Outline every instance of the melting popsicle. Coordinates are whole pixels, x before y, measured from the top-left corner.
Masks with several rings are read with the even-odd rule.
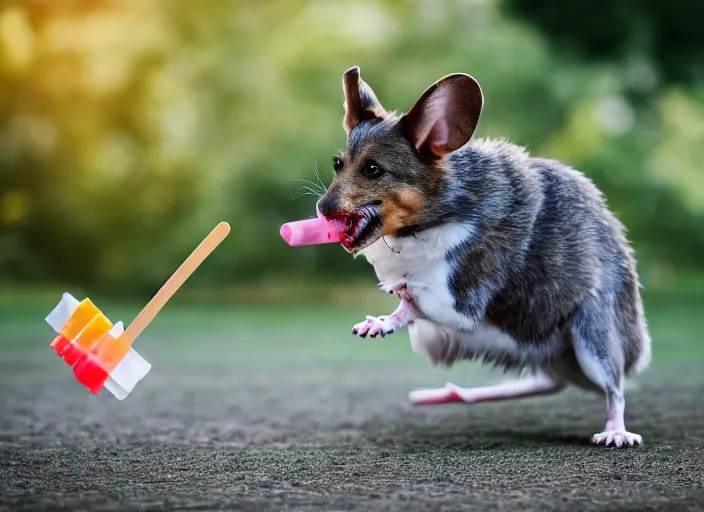
[[[65,292],[60,302],[47,317],[47,321],[59,334],[56,339],[59,343],[52,342],[51,346],[60,357],[73,368],[74,377],[96,395],[104,386],[120,400],[124,399],[141,379],[149,372],[151,366],[128,344],[121,337],[124,331],[121,321],[114,325],[88,298],[79,303],[71,294]],[[88,317],[94,313],[93,318]]]
[[[60,302],[45,319],[58,335],[49,346],[72,368],[75,378],[95,395],[105,386],[119,401],[125,399],[136,385],[149,371],[151,367],[131,346],[135,340],[151,322],[166,303],[205,259],[224,239],[229,233],[231,227],[223,221],[210,233],[174,273],[125,331],[121,321],[114,325],[88,298],[80,302],[66,292]]]

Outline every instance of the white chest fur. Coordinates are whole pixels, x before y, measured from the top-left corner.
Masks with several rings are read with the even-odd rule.
[[[404,238],[386,237],[377,241],[362,252],[375,269],[378,279],[388,287],[404,282],[422,317],[409,326],[409,336],[414,350],[430,358],[433,363],[451,364],[468,354],[487,354],[496,356],[509,355],[522,358],[521,349],[514,339],[492,326],[460,314],[455,309],[455,300],[450,290],[449,284],[452,268],[445,258],[448,251],[464,243],[471,242],[474,232],[473,226],[466,224],[449,224],[424,231],[416,236]]]
[[[405,283],[418,308],[428,319],[451,328],[466,330],[472,330],[476,327],[471,320],[457,313],[454,308],[455,301],[449,289],[449,280],[452,269],[445,257],[448,251],[471,240],[474,234],[473,226],[469,224],[452,223],[424,231],[415,236],[402,238],[386,237],[377,241],[362,252],[373,266],[380,281],[389,286],[393,286],[401,282]]]

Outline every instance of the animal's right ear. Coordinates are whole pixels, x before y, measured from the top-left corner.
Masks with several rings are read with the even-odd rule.
[[[387,114],[372,90],[360,77],[360,67],[354,66],[345,72],[343,76],[343,87],[345,99],[344,103],[345,113],[343,125],[347,134],[362,121],[376,118],[380,119],[384,118]]]
[[[475,130],[483,107],[483,93],[477,81],[471,76],[464,74],[453,74],[440,79],[422,94],[407,114],[401,118],[402,131],[418,152],[432,159],[439,159],[461,147],[469,141]]]

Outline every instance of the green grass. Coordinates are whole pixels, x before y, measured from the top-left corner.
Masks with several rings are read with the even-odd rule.
[[[365,308],[351,309],[308,305],[292,307],[269,305],[243,306],[239,304],[185,304],[176,302],[167,306],[136,342],[135,347],[149,360],[172,362],[208,363],[219,360],[226,362],[304,362],[407,361],[415,357],[408,347],[407,337],[399,336],[382,340],[361,340],[351,335],[350,331],[353,324],[364,318]],[[53,362],[48,345],[54,335],[44,319],[60,296],[60,292],[49,296],[26,296],[14,301],[0,299],[0,360],[9,361]],[[114,322],[121,320],[128,324],[136,315],[144,304],[128,304],[93,298],[94,302]]]
[[[367,313],[382,313],[394,307],[394,300],[378,293],[354,306],[293,304],[243,306],[237,303],[170,303],[136,343],[137,349],[149,359],[164,362],[179,362],[204,363],[213,361],[255,363],[336,363],[369,361],[388,362],[409,362],[419,358],[410,349],[406,332],[382,339],[362,340],[350,335],[350,327]],[[646,296],[646,310],[653,339],[654,364],[686,362],[704,363],[704,295],[680,295],[669,293]],[[47,346],[54,335],[43,319],[60,297],[60,291],[0,296],[0,360],[7,362],[19,361],[54,362]],[[127,324],[138,313],[143,303],[129,304],[95,297],[95,302],[113,321],[122,320]]]

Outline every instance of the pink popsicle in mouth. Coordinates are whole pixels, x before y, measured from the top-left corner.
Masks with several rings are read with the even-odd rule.
[[[344,223],[334,220],[329,221],[323,217],[319,217],[314,219],[310,219],[291,222],[282,225],[280,232],[281,237],[291,246],[312,245],[317,244],[340,243],[347,227]]]

